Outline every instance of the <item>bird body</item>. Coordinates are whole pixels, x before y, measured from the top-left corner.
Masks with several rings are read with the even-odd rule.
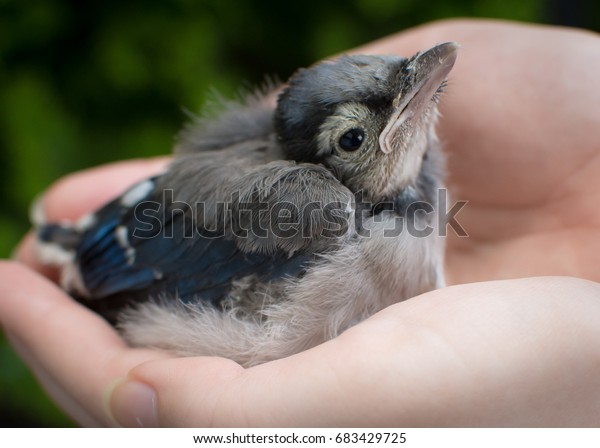
[[[443,44],[408,59],[388,56],[347,56],[297,72],[280,95],[276,109],[268,105],[271,91],[228,106],[218,118],[198,121],[183,132],[172,163],[163,173],[137,183],[118,198],[73,225],[45,223],[37,230],[41,259],[61,267],[63,287],[73,296],[114,323],[132,345],[160,348],[185,356],[220,355],[248,366],[291,355],[330,339],[388,305],[443,286],[443,241],[439,234],[438,190],[443,187],[443,160],[434,131],[437,97],[456,56],[456,44]]]

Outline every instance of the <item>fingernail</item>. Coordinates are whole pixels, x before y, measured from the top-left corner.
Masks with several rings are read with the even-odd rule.
[[[146,384],[136,381],[128,379],[122,379],[115,382],[107,387],[107,396],[106,405],[109,416],[119,425],[123,427],[158,427],[157,408],[157,398],[155,390]]]

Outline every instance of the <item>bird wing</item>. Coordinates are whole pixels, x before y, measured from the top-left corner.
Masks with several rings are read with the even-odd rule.
[[[87,220],[92,224],[81,230],[71,267],[79,274],[67,287],[72,294],[112,321],[122,307],[133,301],[145,301],[151,298],[176,297],[184,302],[202,300],[218,305],[228,297],[234,283],[249,276],[264,284],[287,277],[298,277],[318,254],[330,250],[353,233],[352,194],[323,167],[286,161],[256,162],[261,157],[245,156],[223,166],[219,156],[204,153],[177,160],[165,174],[142,181],[102,208]],[[50,239],[50,232],[46,231],[46,242]]]

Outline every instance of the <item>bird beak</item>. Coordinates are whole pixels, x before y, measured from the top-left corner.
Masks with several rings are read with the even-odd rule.
[[[453,42],[448,42],[436,46],[412,57],[408,64],[398,76],[398,82],[402,83],[401,92],[393,102],[393,111],[390,119],[379,137],[380,148],[386,154],[392,152],[398,145],[394,143],[398,136],[402,125],[415,117],[419,117],[426,109],[433,97],[447,77],[455,62],[459,45]]]

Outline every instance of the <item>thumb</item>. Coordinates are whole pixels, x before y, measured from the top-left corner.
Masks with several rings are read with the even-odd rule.
[[[242,425],[242,421],[237,418],[239,407],[233,399],[232,393],[234,385],[244,372],[243,368],[232,361],[221,358],[196,357],[198,358],[179,358],[151,361],[140,365],[131,370],[127,376],[108,386],[108,410],[112,420],[123,427],[200,427]]]

